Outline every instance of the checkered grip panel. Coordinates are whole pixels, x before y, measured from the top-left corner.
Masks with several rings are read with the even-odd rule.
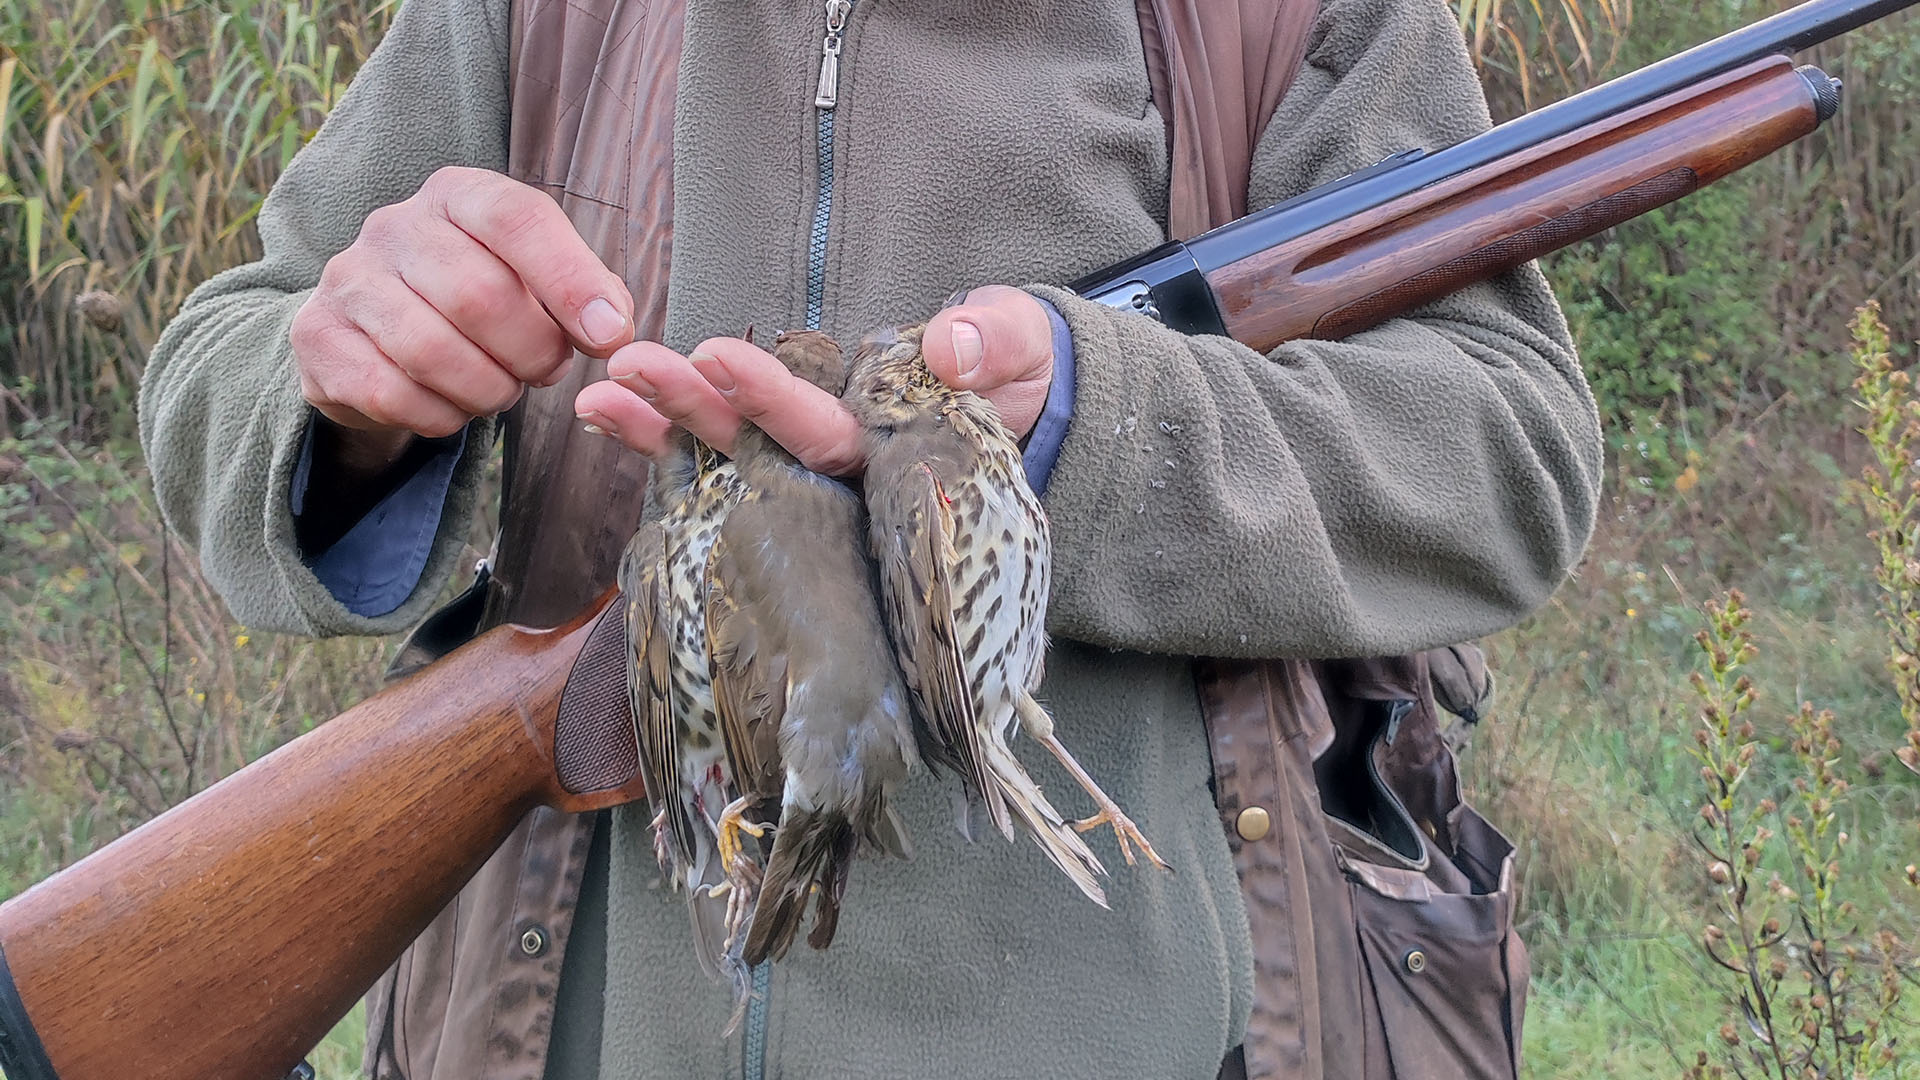
[[[616,788],[629,782],[639,769],[636,728],[627,693],[625,660],[627,648],[623,602],[617,597],[601,614],[574,663],[561,700],[555,732],[554,761],[558,777],[566,791],[579,795]]]

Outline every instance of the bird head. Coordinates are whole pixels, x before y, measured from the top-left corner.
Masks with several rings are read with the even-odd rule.
[[[772,352],[794,375],[838,397],[845,388],[847,380],[847,364],[841,346],[825,333],[815,330],[789,330],[776,337]]]
[[[952,394],[951,390],[930,372],[921,350],[924,323],[880,330],[865,336],[849,364],[849,384],[842,399],[852,413],[868,427],[899,427]]]

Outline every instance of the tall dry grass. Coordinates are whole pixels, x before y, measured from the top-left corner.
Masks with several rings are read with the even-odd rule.
[[[8,253],[0,290],[0,376],[19,386],[48,417],[93,425],[126,418],[126,389],[138,382],[145,350],[191,289],[214,272],[257,256],[259,244],[250,224],[268,187],[320,123],[390,19],[398,0],[209,2],[192,0],[0,0],[0,250]],[[92,291],[106,294],[95,314],[110,314],[107,333],[89,333],[74,302]]]
[[[182,0],[0,0],[0,414],[0,790],[0,898],[161,811],[368,691],[379,669],[380,643],[300,641],[237,627],[199,573],[193,554],[164,529],[132,441],[132,396],[149,346],[190,289],[219,270],[258,255],[252,219],[274,178],[315,129],[392,16],[393,2],[211,3]]]

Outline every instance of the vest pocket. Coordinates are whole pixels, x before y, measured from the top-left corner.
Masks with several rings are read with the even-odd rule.
[[[1347,880],[1358,947],[1366,1049],[1362,1075],[1368,1080],[1516,1080],[1528,966],[1525,949],[1513,927],[1513,849],[1509,840],[1462,800],[1445,807],[1420,807],[1418,793],[1434,789],[1422,784],[1396,791],[1385,747],[1397,723],[1383,724],[1353,786],[1373,791],[1364,827],[1345,816],[1329,814],[1325,820],[1338,863]],[[1450,752],[1430,763],[1452,772]],[[1380,707],[1401,713],[1412,703],[1380,703]],[[1442,835],[1453,841],[1449,853],[1435,837]]]
[[[1438,891],[1425,877],[1397,869],[1350,877],[1363,974],[1363,995],[1370,1007],[1368,1046],[1382,1052],[1384,1070],[1369,1060],[1366,1075],[1405,1080],[1513,1080],[1516,1076],[1520,1001],[1526,983],[1524,949],[1511,927],[1511,893],[1457,894]]]

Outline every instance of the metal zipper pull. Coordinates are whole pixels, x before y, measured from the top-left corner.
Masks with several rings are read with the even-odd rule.
[[[839,60],[845,26],[852,7],[851,0],[826,0],[825,7],[826,30],[823,40],[823,52],[815,102],[816,108],[829,109],[836,107],[839,76]]]

